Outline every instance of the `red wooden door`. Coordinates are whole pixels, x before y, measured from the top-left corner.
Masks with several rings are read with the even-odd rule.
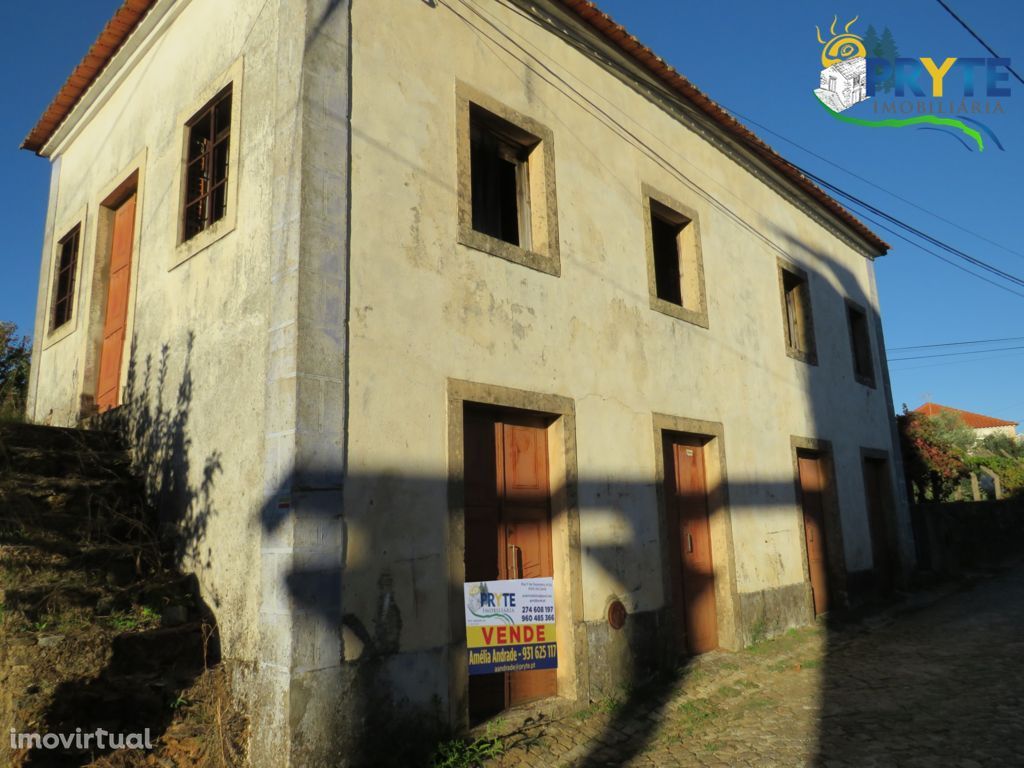
[[[825,476],[821,458],[817,456],[798,454],[798,467],[808,564],[813,597],[815,616],[829,610],[828,566],[824,514]]]
[[[466,580],[511,579],[553,576],[547,442],[546,424],[541,418],[473,408],[465,410],[465,504]],[[556,669],[471,676],[469,683],[471,717],[480,718],[506,707],[557,694]]]
[[[502,450],[500,471],[498,477],[501,507],[499,534],[503,536],[499,571],[503,579],[521,579],[553,576],[553,564],[550,517],[548,459],[546,426],[540,418],[522,417],[511,423],[498,424]],[[508,693],[508,706],[555,695],[557,691],[555,669],[507,673]]]
[[[888,530],[886,519],[888,488],[887,466],[885,460],[868,458],[864,462],[865,486],[875,576],[878,589],[885,594],[893,589],[894,571],[893,562],[889,545]]]
[[[669,523],[673,538],[673,596],[676,607],[677,636],[681,639],[686,651],[691,654],[703,653],[718,648],[715,583],[709,522],[704,449],[698,440],[671,438],[666,441],[666,497],[668,501]]]
[[[136,202],[137,197],[133,194],[114,211],[112,241],[109,270],[109,280],[97,387],[96,404],[101,412],[118,405],[120,401],[120,385],[122,361],[124,351],[129,295]]]

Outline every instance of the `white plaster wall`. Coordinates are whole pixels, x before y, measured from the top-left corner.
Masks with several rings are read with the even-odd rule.
[[[490,40],[455,16],[453,8],[490,35],[494,30],[460,3],[427,4],[382,0],[354,4],[350,444],[346,610],[371,620],[379,605],[378,574],[389,571],[402,618],[402,650],[423,650],[447,643],[444,597],[446,530],[446,378],[451,377],[572,397],[576,406],[585,618],[600,619],[608,594],[622,595],[632,611],[662,606],[651,412],[724,422],[738,588],[742,593],[802,582],[801,518],[795,496],[790,435],[829,439],[834,445],[848,568],[855,571],[871,565],[859,447],[891,448],[884,392],[854,382],[844,296],[870,307],[870,262],[712,145],[581,54],[497,2],[472,4],[514,38]],[[556,278],[457,244],[456,79],[545,124],[554,134],[562,277]],[[699,210],[710,327],[705,330],[649,309],[640,186],[645,182]],[[819,365],[810,367],[785,355],[776,258],[783,254],[809,272]],[[657,160],[551,80],[534,55],[661,155]]]
[[[1017,439],[1016,427],[1012,426],[1002,426],[1000,427],[976,428],[973,431],[978,441],[979,441],[990,435],[1002,435]]]
[[[146,152],[137,225],[141,229],[132,267],[137,273],[133,335],[140,388],[147,359],[153,361],[149,390],[152,413],[158,410],[157,363],[166,344],[168,362],[161,406],[172,417],[181,415],[178,399],[189,333],[195,334],[191,358],[192,388],[183,432],[187,443],[187,486],[194,492],[203,484],[204,468],[218,462],[208,497],[196,499],[192,510],[210,509],[206,531],[198,545],[198,558],[187,564],[199,573],[204,595],[220,622],[226,655],[255,659],[258,582],[251,567],[258,557],[259,509],[262,497],[262,446],[267,304],[270,300],[268,272],[270,146],[276,35],[275,9],[259,0],[191,0],[104,104],[59,149],[51,216],[58,230],[80,209],[87,208],[75,332],[40,354],[32,418],[57,424],[73,424],[79,412],[90,306],[106,297],[91,295],[92,272],[107,256],[96,251],[97,211],[103,190],[129,170],[132,159]],[[230,138],[241,146],[239,166],[230,169],[238,179],[237,229],[171,270],[180,213],[176,192],[181,166],[181,114],[230,67],[244,53],[244,81],[236,86],[232,110],[241,110],[240,132]]]

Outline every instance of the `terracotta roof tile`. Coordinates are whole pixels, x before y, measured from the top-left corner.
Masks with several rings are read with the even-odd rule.
[[[557,0],[566,8],[642,65],[653,75],[697,107],[769,164],[817,201],[827,210],[847,225],[881,254],[889,251],[889,246],[850,212],[778,154],[769,146],[648,48],[589,0]]]
[[[820,204],[835,217],[844,223],[881,254],[888,252],[889,246],[847,210],[717,104],[589,0],[558,0],[562,5],[644,67],[654,76],[710,117],[720,126]],[[157,0],[125,0],[122,5],[21,145],[25,149],[39,153],[123,44]]]
[[[121,47],[141,20],[157,0],[125,0],[57,94],[20,146],[25,149],[39,153],[71,112],[91,85]]]
[[[1016,427],[1018,422],[1000,419],[933,403],[928,402],[915,409],[915,412],[930,416],[943,412],[948,412],[957,415],[969,428],[976,429],[1011,426]]]

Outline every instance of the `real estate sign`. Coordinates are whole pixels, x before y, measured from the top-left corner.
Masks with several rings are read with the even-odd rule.
[[[553,668],[557,667],[553,577],[527,579],[486,581],[466,583],[464,587],[469,674],[473,675]]]

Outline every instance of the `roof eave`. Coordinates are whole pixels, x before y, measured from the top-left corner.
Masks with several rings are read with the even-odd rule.
[[[872,257],[883,256],[890,250],[890,246],[839,203],[809,179],[762,140],[733,117],[688,80],[589,0],[557,0],[561,5],[571,12],[624,54],[636,62],[655,78],[710,118],[777,173],[789,181],[866,246]]]
[[[108,22],[86,54],[70,75],[35,125],[20,145],[21,149],[32,151],[39,156],[43,156],[46,145],[74,110],[89,89],[135,30],[143,18],[158,0],[125,0]]]

